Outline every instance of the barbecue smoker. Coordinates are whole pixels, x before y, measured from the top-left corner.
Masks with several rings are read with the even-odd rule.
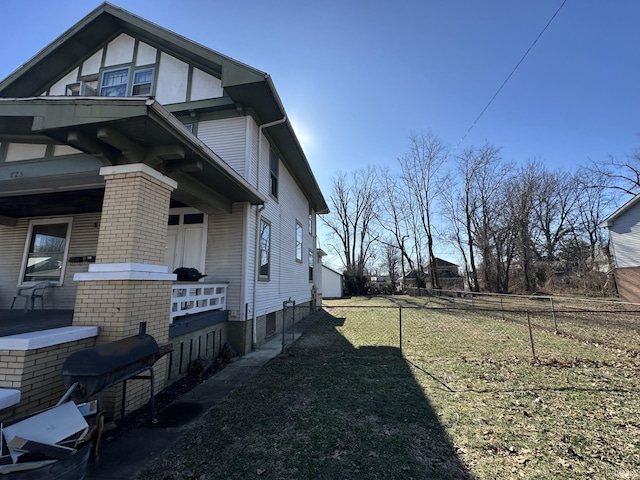
[[[105,391],[110,387],[123,382],[121,413],[121,418],[125,415],[126,381],[130,379],[145,379],[150,381],[150,397],[149,401],[152,423],[157,423],[155,415],[154,390],[154,377],[153,366],[156,361],[171,350],[170,344],[159,347],[155,339],[146,333],[146,322],[141,322],[138,335],[126,338],[73,353],[68,357],[63,366],[62,371],[63,382],[67,390],[65,397],[77,401],[85,401],[93,395],[98,394],[98,412],[102,411],[102,404]],[[144,371],[149,371],[148,375],[141,376]]]

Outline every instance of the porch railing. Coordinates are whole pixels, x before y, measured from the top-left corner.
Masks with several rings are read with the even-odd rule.
[[[174,319],[181,316],[213,310],[226,310],[227,283],[213,283],[183,282],[183,283],[173,283],[172,292],[170,318],[170,323],[173,323]]]

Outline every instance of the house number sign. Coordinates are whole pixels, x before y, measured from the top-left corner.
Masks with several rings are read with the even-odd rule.
[[[21,171],[11,171],[9,174],[9,178],[11,179],[15,179],[20,178],[24,176],[24,173]]]

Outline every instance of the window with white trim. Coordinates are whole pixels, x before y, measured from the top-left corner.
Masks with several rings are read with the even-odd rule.
[[[298,222],[296,222],[296,261],[301,263],[303,259],[303,229],[302,225]]]
[[[271,240],[270,236],[271,224],[265,220],[261,218],[260,223],[259,252],[259,278],[262,280],[268,280],[270,275],[270,260]]]
[[[308,233],[312,235],[313,233],[313,210],[310,204],[309,203],[308,216]]]
[[[314,254],[312,249],[308,249],[308,256],[309,268],[308,277],[309,281],[313,281],[314,277],[314,262],[315,264]]]
[[[55,282],[60,285],[62,284],[68,255],[69,243],[72,222],[72,218],[55,218],[57,219],[34,220],[30,222],[28,235],[24,253],[20,280],[20,284],[28,284],[43,281]]]
[[[116,97],[121,96],[127,96],[129,77],[129,67],[114,69],[103,72],[100,90],[100,96]]]

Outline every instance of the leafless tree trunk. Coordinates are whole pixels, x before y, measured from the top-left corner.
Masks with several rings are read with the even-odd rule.
[[[578,200],[578,183],[576,177],[566,172],[549,172],[543,169],[538,175],[538,187],[534,195],[533,207],[534,223],[536,232],[539,255],[542,260],[549,262],[557,261],[559,248],[571,230],[572,219],[576,214],[576,207]]]
[[[381,230],[386,232],[387,236],[386,246],[391,247],[395,247],[399,253],[400,268],[404,287],[404,276],[407,271],[405,267],[405,261],[408,266],[409,271],[414,271],[415,265],[407,241],[409,238],[410,226],[410,217],[406,214],[409,210],[406,192],[399,183],[398,178],[387,170],[384,170],[379,176],[379,180],[380,200],[378,204],[378,214],[377,219]]]
[[[440,139],[431,133],[424,134],[414,134],[410,136],[410,151],[399,159],[401,170],[401,177],[415,208],[416,232],[416,241],[422,235],[426,236],[429,271],[433,288],[440,288],[434,250],[434,232],[433,217],[435,212],[436,202],[442,192],[443,178],[443,168],[446,158],[445,148]],[[417,262],[418,267],[422,267],[422,262]]]
[[[341,171],[333,180],[333,189],[330,197],[331,213],[321,217],[324,224],[330,229],[331,235],[329,246],[341,259],[348,275],[353,278],[357,285],[356,289],[361,291],[364,287],[364,278],[367,264],[373,253],[373,246],[377,236],[373,229],[378,194],[375,167],[355,171],[349,176]]]

